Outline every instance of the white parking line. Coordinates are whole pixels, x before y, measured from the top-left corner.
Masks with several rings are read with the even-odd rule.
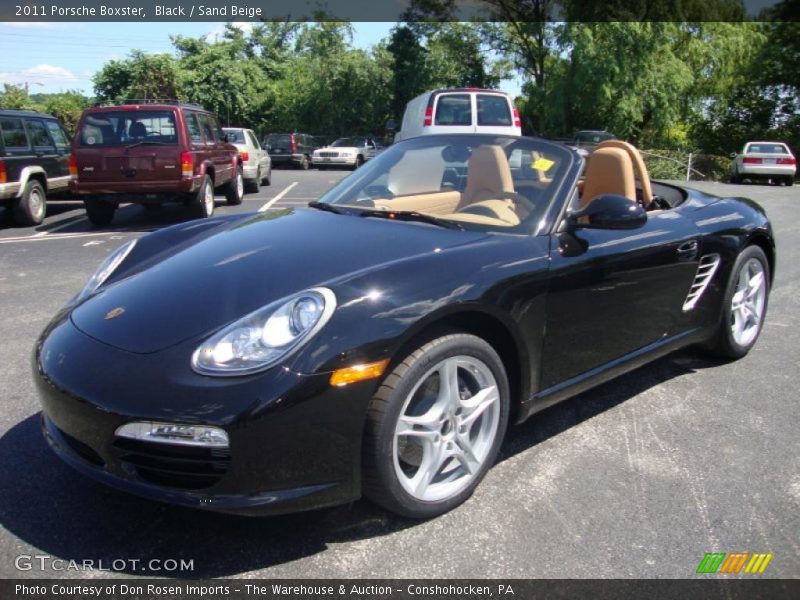
[[[153,230],[114,230],[116,231],[93,232],[79,232],[40,236],[36,234],[30,236],[18,237],[0,238],[0,244],[27,242],[35,241],[37,242],[53,240],[58,240],[100,236],[111,236],[128,234],[133,233],[146,233]]]
[[[295,181],[289,185],[273,198],[267,202],[260,208],[259,207],[259,212],[264,212],[268,210],[271,206],[280,200],[300,182]]]

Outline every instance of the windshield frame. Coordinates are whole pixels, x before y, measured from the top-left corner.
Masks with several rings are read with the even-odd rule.
[[[470,222],[459,222],[466,231],[477,231],[506,234],[529,235],[548,235],[556,229],[558,216],[574,190],[585,161],[575,149],[560,143],[550,141],[540,138],[499,134],[466,134],[440,134],[415,137],[397,142],[323,194],[318,201],[338,207],[354,209],[371,207],[345,203],[336,203],[342,197],[352,193],[359,187],[375,179],[375,171],[381,172],[394,163],[397,152],[404,152],[413,147],[423,148],[445,143],[449,140],[462,143],[468,139],[476,145],[498,144],[506,148],[522,141],[538,146],[543,151],[558,155],[564,162],[558,169],[557,177],[561,180],[552,182],[552,187],[548,192],[550,197],[549,203],[540,214],[532,214],[522,220],[519,225],[505,228]]]

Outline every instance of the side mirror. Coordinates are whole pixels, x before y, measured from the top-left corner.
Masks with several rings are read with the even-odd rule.
[[[393,119],[389,119],[386,124],[386,131],[390,132],[394,132],[396,129],[396,121]]]
[[[647,220],[647,213],[641,205],[621,195],[611,194],[602,194],[593,198],[586,207],[578,211],[570,212],[567,216],[575,228],[615,229],[635,229],[643,226]]]

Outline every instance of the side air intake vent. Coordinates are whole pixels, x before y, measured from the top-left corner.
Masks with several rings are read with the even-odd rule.
[[[694,280],[683,306],[683,311],[686,312],[694,309],[699,300],[709,284],[720,263],[720,255],[716,254],[711,254],[701,257]]]

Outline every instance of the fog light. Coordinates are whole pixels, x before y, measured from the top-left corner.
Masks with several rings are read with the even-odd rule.
[[[116,436],[126,438],[153,442],[192,446],[200,446],[220,448],[228,448],[230,439],[225,431],[217,427],[198,425],[184,425],[171,423],[153,422],[133,422],[120,426],[116,431]]]

